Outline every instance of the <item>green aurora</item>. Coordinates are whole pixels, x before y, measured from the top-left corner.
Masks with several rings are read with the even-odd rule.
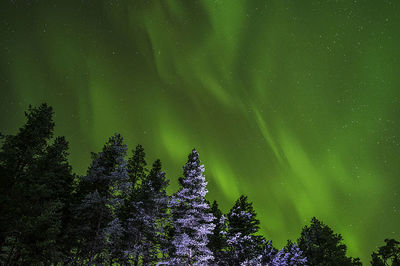
[[[67,137],[71,146],[70,160],[76,172],[83,174],[90,162],[90,151],[99,151],[109,136],[116,132],[122,133],[131,150],[138,142],[145,147],[149,163],[159,157],[172,183],[170,193],[174,191],[187,155],[194,146],[199,150],[209,183],[209,198],[218,200],[225,212],[240,194],[248,195],[258,213],[263,234],[280,248],[288,239],[296,240],[302,227],[315,215],[343,236],[352,256],[360,256],[364,263],[369,263],[371,251],[382,245],[384,238],[399,238],[400,228],[400,3],[395,1],[315,1],[221,1],[84,1],[0,1],[0,132],[12,135],[24,121],[23,112],[29,104],[49,103],[55,109],[56,133]]]

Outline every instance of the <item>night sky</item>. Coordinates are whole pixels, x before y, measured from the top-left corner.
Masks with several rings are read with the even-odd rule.
[[[352,256],[360,256],[363,262],[369,262],[372,250],[384,244],[383,239],[400,237],[400,1],[282,1],[171,1],[53,1],[4,1],[0,5],[0,132],[13,135],[24,122],[23,112],[29,104],[37,105],[45,101],[55,108],[56,135],[65,135],[70,142],[70,160],[77,173],[84,174],[90,161],[90,151],[97,152],[114,132],[122,133],[130,149],[141,143],[145,147],[149,163],[160,157],[171,183],[170,192],[174,192],[188,153],[196,146],[205,165],[210,199],[217,199],[225,212],[240,194],[247,194],[254,205],[261,223],[262,233],[280,247],[289,239],[296,240],[302,228],[315,215],[343,236]]]

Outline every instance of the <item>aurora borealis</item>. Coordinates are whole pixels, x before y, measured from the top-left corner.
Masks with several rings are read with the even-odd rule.
[[[55,108],[56,134],[66,136],[70,143],[70,160],[78,174],[83,174],[90,162],[90,151],[98,151],[113,132],[121,133],[132,150],[138,142],[145,147],[149,163],[159,157],[175,189],[188,153],[196,146],[205,165],[210,199],[217,199],[225,212],[241,194],[247,194],[256,209],[263,233],[280,248],[287,239],[296,240],[302,228],[313,216],[317,216],[337,232],[342,234],[351,256],[359,256],[367,265],[371,251],[383,244],[383,238],[399,238],[400,234],[400,15],[400,3],[388,1],[177,1],[25,1],[2,1],[0,5],[0,132],[13,134],[24,121],[23,112],[29,104],[35,105],[46,102]]]

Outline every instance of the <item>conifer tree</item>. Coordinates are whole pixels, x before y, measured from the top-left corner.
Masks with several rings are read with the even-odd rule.
[[[212,253],[207,246],[208,244],[208,236],[211,235],[215,225],[212,223],[215,218],[209,211],[209,206],[205,200],[205,197],[208,192],[206,188],[207,183],[203,174],[204,170],[204,166],[200,164],[199,155],[195,149],[189,154],[187,163],[183,168],[183,177],[179,179],[180,187],[179,191],[172,196],[170,205],[173,218],[174,232],[172,243],[174,249],[168,263],[172,265],[202,265],[210,263],[214,258]]]
[[[371,256],[372,258],[371,265],[374,266],[385,266],[387,265],[400,266],[400,242],[394,239],[385,239],[385,241],[386,245],[384,246],[379,247],[377,252],[373,252]]]
[[[166,190],[170,180],[166,180],[165,174],[162,170],[161,165],[161,161],[158,159],[153,163],[151,171],[142,184],[141,189],[141,198],[144,204],[145,209],[150,219],[150,227],[146,228],[146,238],[150,241],[150,245],[147,246],[143,255],[143,263],[147,264],[155,262],[157,259],[157,253],[161,253],[164,257],[164,251],[167,240],[167,226],[170,222],[170,217],[168,213],[168,209],[169,197]]]
[[[119,262],[127,264],[131,264],[138,265],[140,257],[144,252],[145,248],[142,244],[147,243],[144,237],[143,232],[145,226],[148,225],[149,218],[146,214],[144,205],[140,198],[143,194],[141,191],[141,186],[145,178],[148,171],[146,167],[145,153],[143,147],[138,144],[132,152],[132,156],[128,160],[128,173],[131,186],[122,196],[124,199],[123,203],[116,209],[116,217],[110,224],[110,228],[108,228],[108,233],[112,235],[112,229],[122,235],[117,238],[111,237],[111,245],[115,246],[114,251],[114,256],[117,257]]]
[[[208,247],[212,252],[214,255],[214,264],[218,264],[222,263],[221,259],[223,255],[223,253],[226,248],[226,220],[220,209],[219,209],[217,201],[214,200],[211,206],[210,211],[213,215],[215,218],[214,222],[215,226],[211,235],[209,235],[209,240]]]
[[[160,247],[165,244],[165,236],[164,227],[167,217],[168,197],[166,192],[166,188],[169,182],[165,177],[165,173],[161,169],[161,161],[156,159],[149,174],[141,178],[141,183],[135,188],[124,202],[120,212],[123,231],[123,238],[125,242],[119,248],[124,249],[127,256],[124,260],[135,265],[140,264],[146,265],[155,263],[158,259],[157,256],[160,251]],[[144,162],[144,151],[140,149],[141,156],[134,159]],[[131,159],[130,163],[135,162]],[[144,167],[141,171],[144,171]]]
[[[343,242],[342,236],[339,234],[335,234],[332,229],[314,217],[313,216],[310,226],[305,226],[302,230],[300,238],[298,240],[298,245],[307,259],[307,264],[312,266],[315,265],[360,265],[359,259],[357,257],[356,259],[346,256],[347,247]]]
[[[107,236],[106,232],[110,222],[114,220],[114,210],[121,202],[119,197],[121,190],[125,190],[129,180],[125,158],[126,152],[126,146],[123,142],[123,138],[118,133],[111,137],[103,148],[102,152],[93,155],[93,160],[82,183],[82,189],[86,192],[83,200],[77,209],[77,215],[80,221],[78,228],[76,228],[81,236],[78,255],[83,259],[82,263],[103,263],[108,259],[105,253],[107,246]]]
[[[28,120],[15,136],[10,135],[5,137],[0,153],[0,166],[2,187],[0,203],[0,225],[2,230],[0,235],[1,249],[5,254],[0,255],[1,264],[23,264],[56,263],[63,260],[69,250],[64,245],[67,238],[67,231],[69,211],[69,202],[71,197],[73,177],[70,166],[67,160],[68,150],[68,142],[62,137],[56,138],[53,143],[50,142],[53,135],[54,123],[52,119],[53,113],[52,108],[43,103],[39,108],[30,106],[25,115]]]
[[[54,124],[52,120],[53,112],[52,108],[43,103],[41,106],[37,108],[30,106],[25,114],[27,121],[25,125],[21,127],[16,135],[2,135],[2,146],[0,152],[0,169],[1,173],[0,178],[1,185],[0,190],[0,249],[4,244],[6,239],[12,232],[13,222],[16,216],[20,215],[16,213],[17,207],[12,205],[17,203],[15,198],[18,194],[14,185],[24,178],[29,174],[28,169],[33,163],[33,159],[43,154],[43,151],[47,143],[51,138],[53,134]]]
[[[128,160],[128,170],[130,181],[133,186],[132,187],[133,191],[142,181],[146,176],[148,172],[148,171],[147,167],[146,169],[147,163],[145,159],[145,155],[144,148],[139,143],[133,151],[132,158],[131,156]]]
[[[262,253],[262,246],[265,242],[262,236],[256,235],[259,228],[259,220],[256,218],[256,214],[252,206],[252,203],[247,202],[247,197],[242,195],[239,198],[229,212],[227,216],[228,223],[227,230],[227,243],[228,247],[224,257],[227,263],[231,265],[237,265],[239,264],[257,257]]]

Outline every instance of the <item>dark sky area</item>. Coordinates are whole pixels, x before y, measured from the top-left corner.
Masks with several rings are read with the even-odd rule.
[[[248,195],[258,213],[263,234],[280,248],[289,239],[296,240],[303,226],[316,216],[342,234],[352,256],[359,256],[368,263],[370,251],[383,244],[383,238],[400,238],[400,1],[287,1],[221,1],[9,1],[0,2],[0,132],[12,135],[24,121],[23,112],[29,104],[37,105],[45,101],[55,108],[56,135],[65,135],[70,142],[70,160],[76,172],[83,175],[90,161],[90,151],[97,152],[114,132],[122,133],[130,149],[140,143],[145,147],[149,162],[160,157],[171,183],[170,192],[174,192],[188,153],[196,146],[205,165],[210,199],[217,199],[225,212],[240,194]]]

